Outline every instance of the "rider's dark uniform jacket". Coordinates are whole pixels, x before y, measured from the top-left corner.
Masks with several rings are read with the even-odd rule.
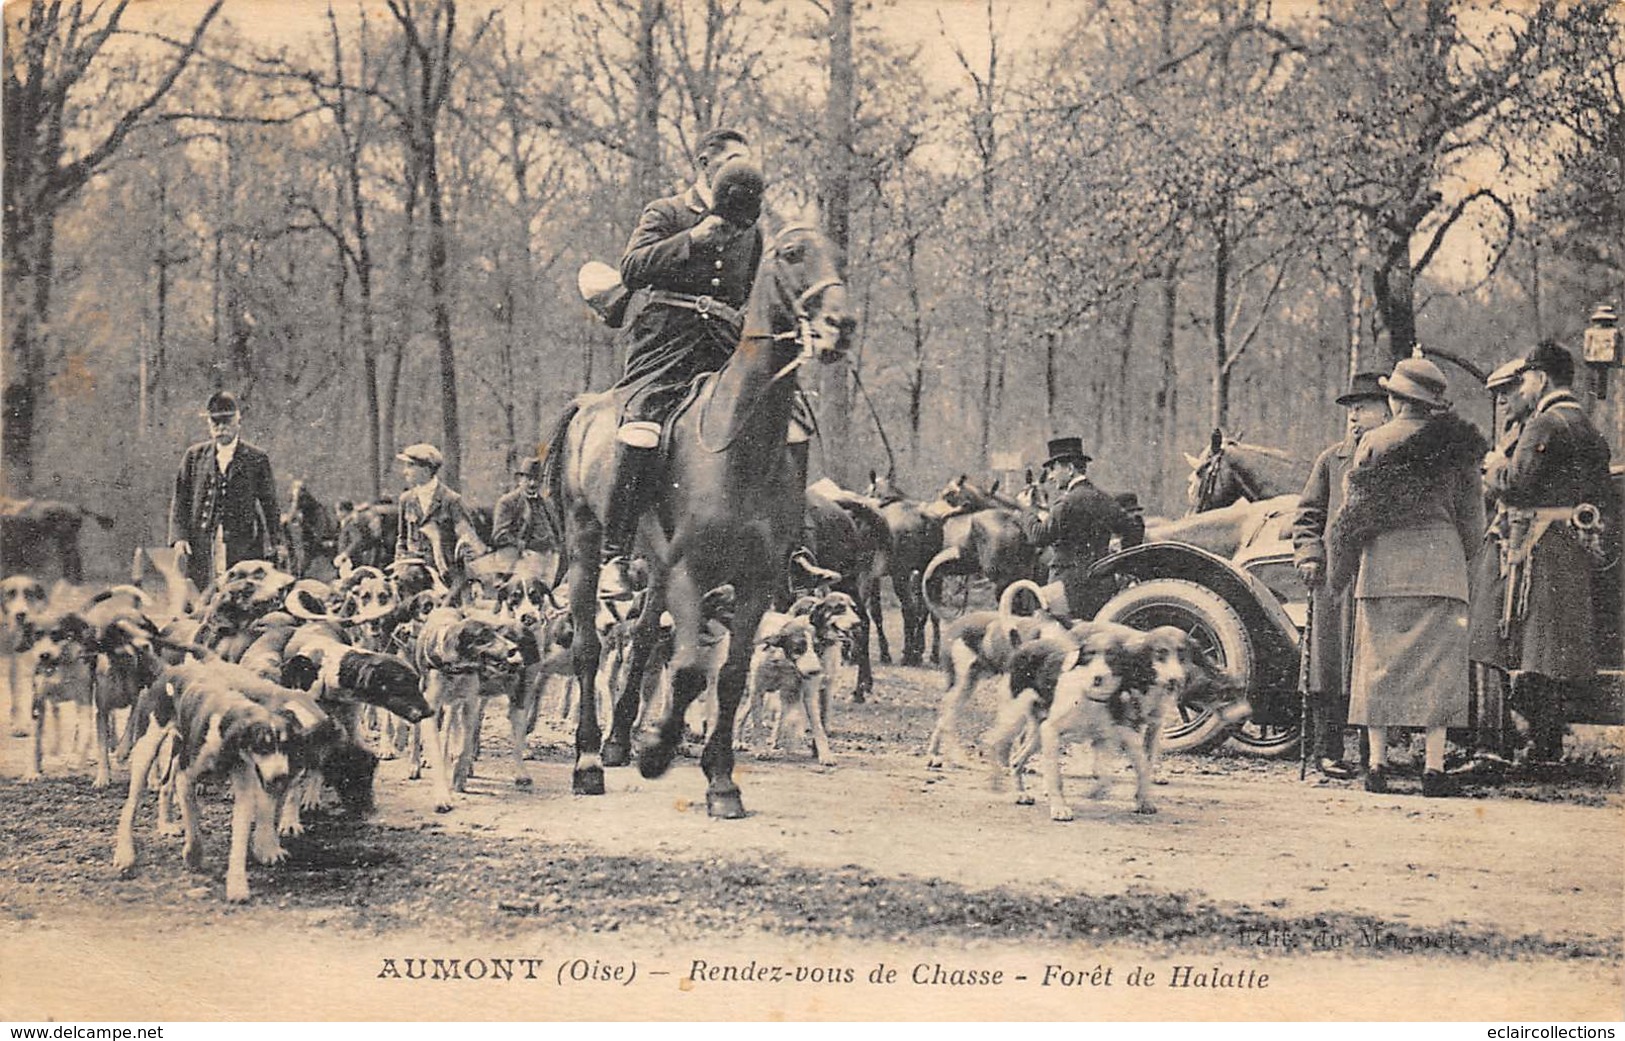
[[[640,386],[639,403],[632,408],[636,418],[659,419],[681,396],[682,390],[696,374],[720,369],[737,344],[740,328],[724,317],[677,304],[658,302],[660,292],[712,298],[737,312],[744,309],[764,247],[758,225],[722,245],[694,245],[688,233],[709,212],[695,187],[682,194],[656,200],[646,206],[621,261],[621,279],[629,290],[655,290],[656,300],[645,293],[632,303],[635,313],[622,332],[628,362],[620,387]]]
[[[531,499],[521,487],[510,491],[499,499],[494,510],[491,543],[491,549],[516,547],[522,551],[549,552],[553,547],[553,535],[544,515],[540,498]]]

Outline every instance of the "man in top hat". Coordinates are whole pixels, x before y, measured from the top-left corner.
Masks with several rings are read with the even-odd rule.
[[[1312,599],[1314,623],[1310,638],[1310,728],[1305,740],[1310,740],[1317,767],[1324,776],[1337,779],[1353,778],[1355,770],[1344,758],[1344,734],[1348,713],[1347,668],[1353,616],[1347,593],[1333,597],[1325,587],[1326,527],[1342,505],[1345,479],[1361,437],[1390,420],[1386,391],[1379,385],[1380,373],[1368,372],[1354,375],[1346,392],[1335,400],[1346,409],[1345,436],[1317,456],[1303,492],[1291,531],[1296,565]]]
[[[1563,699],[1570,685],[1591,682],[1595,668],[1594,556],[1589,537],[1572,523],[1577,506],[1590,503],[1608,522],[1618,525],[1610,507],[1609,446],[1590,421],[1571,390],[1575,364],[1572,354],[1553,342],[1540,343],[1522,364],[1517,395],[1529,412],[1510,456],[1489,454],[1484,481],[1505,507],[1507,522],[1500,547],[1504,589],[1502,617],[1514,667],[1520,671],[1513,700],[1530,719],[1534,739],[1533,758],[1552,760],[1562,757]]]
[[[661,423],[680,402],[692,378],[722,368],[739,341],[746,304],[763,250],[763,237],[757,226],[764,182],[745,136],[739,130],[719,128],[702,135],[696,146],[694,183],[686,192],[648,203],[627,245],[619,272],[626,289],[643,292],[641,306],[622,331],[628,367],[617,387],[632,391],[619,428],[615,480],[605,520],[600,596],[622,598],[633,594],[625,566],[647,491],[654,483]]]
[[[444,461],[441,452],[433,444],[419,443],[407,447],[395,457],[406,488],[399,500],[399,519],[395,556],[396,564],[414,559],[428,565],[449,585],[457,586],[463,560],[485,554],[487,548],[475,529],[467,507],[459,493],[444,484],[437,475]]]
[[[1062,437],[1049,441],[1041,479],[1051,489],[1049,510],[1023,516],[1023,529],[1036,547],[1053,546],[1049,575],[1050,583],[1060,583],[1069,606],[1051,605],[1055,610],[1068,612],[1083,600],[1082,582],[1091,566],[1108,551],[1113,534],[1120,537],[1124,548],[1140,544],[1144,538],[1144,517],[1126,508],[1117,498],[1097,488],[1085,475],[1091,457],[1084,453],[1080,437]]]
[[[522,461],[515,469],[516,487],[499,498],[494,510],[491,544],[493,550],[513,547],[520,551],[549,552],[554,548],[552,532],[547,522],[541,501],[542,467],[540,459],[531,457]]]
[[[210,439],[188,447],[176,477],[168,518],[168,542],[183,560],[187,575],[201,591],[231,566],[245,559],[275,559],[279,513],[271,464],[266,452],[240,439],[241,415],[237,399],[230,391],[212,393],[201,415],[207,417]]]
[[[1479,432],[1449,408],[1445,376],[1435,364],[1420,355],[1403,359],[1378,383],[1388,394],[1392,419],[1362,436],[1347,474],[1343,503],[1329,523],[1325,539],[1327,588],[1332,597],[1352,588],[1354,619],[1351,646],[1349,723],[1367,728],[1370,765],[1365,782],[1368,791],[1387,791],[1387,736],[1389,727],[1420,727],[1426,731],[1422,795],[1454,795],[1456,782],[1443,771],[1448,727],[1466,727],[1469,717],[1467,604],[1469,567],[1484,528],[1484,508],[1479,467],[1488,445]]]

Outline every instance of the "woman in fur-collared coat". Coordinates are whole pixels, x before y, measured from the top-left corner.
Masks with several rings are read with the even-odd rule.
[[[1371,763],[1365,786],[1372,791],[1386,791],[1386,727],[1403,725],[1427,728],[1424,795],[1449,795],[1452,787],[1443,771],[1447,727],[1468,724],[1468,574],[1485,522],[1478,466],[1488,446],[1477,430],[1448,409],[1445,378],[1438,367],[1420,357],[1402,360],[1381,384],[1389,395],[1394,419],[1364,436],[1350,469],[1344,503],[1327,536],[1329,582],[1334,592],[1353,584],[1355,607],[1349,723],[1368,727]]]

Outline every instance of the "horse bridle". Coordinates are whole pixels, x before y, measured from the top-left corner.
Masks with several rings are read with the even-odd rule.
[[[745,420],[737,427],[741,431],[746,428],[749,420],[774,385],[792,374],[815,356],[810,316],[807,309],[808,303],[830,288],[845,285],[845,281],[836,275],[811,282],[791,303],[796,328],[780,333],[771,333],[765,338],[772,343],[793,342],[799,347],[797,354],[771,376],[755,400],[745,412]],[[783,241],[791,232],[806,231],[818,233],[812,224],[801,222],[787,225],[778,232],[764,254],[764,258],[777,255],[783,246]],[[704,433],[705,408],[702,402],[697,415],[697,436],[701,447],[712,453],[721,453],[730,449],[740,434],[736,432],[719,447],[708,446]]]

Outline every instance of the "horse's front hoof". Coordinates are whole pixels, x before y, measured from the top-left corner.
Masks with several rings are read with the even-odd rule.
[[[640,775],[646,779],[655,779],[664,775],[668,770],[676,754],[676,745],[662,742],[640,745],[637,759]]]
[[[746,816],[740,793],[736,790],[729,792],[707,792],[706,801],[709,816],[721,819],[740,819]]]
[[[851,700],[853,704],[862,704],[866,702],[868,695],[872,694],[872,687],[867,688],[860,686],[854,690]]]
[[[605,742],[602,748],[601,757],[602,762],[605,767],[623,767],[629,765],[631,759],[629,746],[623,742],[611,739]]]
[[[576,769],[572,775],[572,790],[575,795],[583,795],[587,796],[604,795],[606,790],[603,769],[595,766]]]

